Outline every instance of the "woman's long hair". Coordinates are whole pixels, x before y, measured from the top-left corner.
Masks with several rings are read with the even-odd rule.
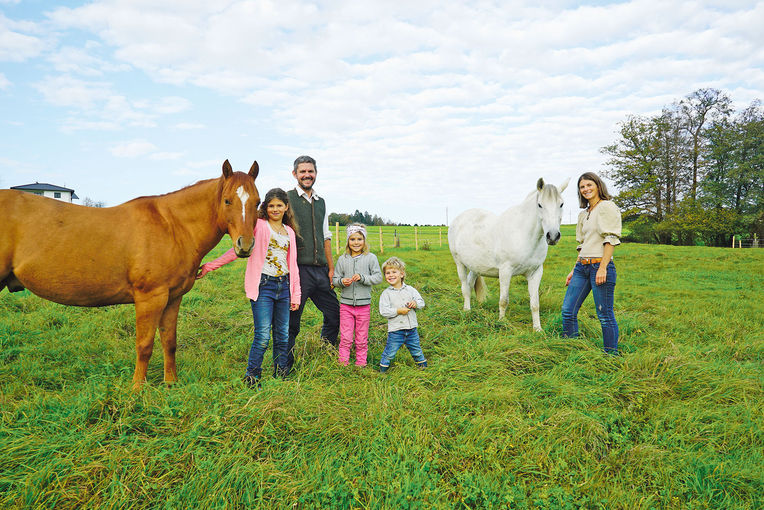
[[[577,191],[579,200],[580,208],[584,209],[588,208],[589,204],[588,200],[583,197],[580,190],[580,182],[583,180],[587,180],[592,181],[596,184],[598,193],[601,200],[610,200],[612,198],[608,192],[605,184],[597,174],[593,172],[586,172],[580,176],[577,182]]]
[[[299,229],[293,215],[292,209],[289,205],[289,201],[287,193],[282,188],[273,188],[267,192],[258,210],[258,217],[262,219],[268,220],[267,208],[269,203],[274,199],[278,199],[288,206],[283,216],[282,223],[292,228],[297,236],[299,236]]]

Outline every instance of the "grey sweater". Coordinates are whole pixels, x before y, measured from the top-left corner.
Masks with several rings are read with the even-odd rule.
[[[397,308],[405,308],[406,302],[415,301],[418,309],[424,308],[425,304],[424,300],[416,289],[404,283],[400,289],[396,289],[391,286],[384,290],[380,296],[379,303],[379,310],[381,315],[388,319],[388,332],[396,331],[406,329],[412,329],[418,327],[418,323],[415,309],[411,309],[406,315],[398,315]]]
[[[373,254],[367,253],[352,257],[348,254],[341,255],[336,262],[333,278],[334,287],[341,288],[340,303],[355,306],[363,306],[371,304],[371,292],[372,286],[381,283],[383,278],[377,257]],[[355,274],[359,274],[361,279],[347,287],[342,284],[341,279],[351,277]]]

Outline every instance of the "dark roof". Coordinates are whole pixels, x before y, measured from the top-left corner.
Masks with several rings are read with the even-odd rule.
[[[71,192],[72,199],[79,199],[73,189],[63,187],[46,183],[36,183],[34,184],[30,184],[17,186],[13,186],[9,189],[13,189],[25,191],[50,191],[59,192],[63,191],[67,192]]]
[[[30,184],[17,186],[13,186],[9,189],[14,189],[26,191],[66,191],[74,193],[74,190],[67,188],[59,186],[46,183],[36,183]]]

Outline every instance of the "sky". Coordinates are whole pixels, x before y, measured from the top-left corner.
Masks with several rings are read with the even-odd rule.
[[[220,174],[223,161],[228,159],[235,170],[247,171],[255,159],[259,164],[258,190],[293,187],[292,164],[297,155],[308,154],[317,160],[316,190],[332,212],[367,211],[396,222],[443,225],[468,208],[479,207],[498,213],[523,200],[540,177],[555,185],[569,179],[563,223],[574,222],[578,209],[574,182],[583,171],[604,172],[606,159],[599,149],[616,141],[619,125],[630,115],[650,115],[704,86],[726,91],[738,112],[764,94],[764,1],[481,1],[110,0],[72,1],[0,0],[0,189],[40,181],[75,189],[76,194],[112,206],[139,196],[163,194]]]

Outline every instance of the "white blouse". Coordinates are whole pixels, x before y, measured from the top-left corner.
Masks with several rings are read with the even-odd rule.
[[[577,248],[581,257],[602,257],[604,253],[604,244],[608,243],[614,246],[620,244],[620,238],[622,229],[620,209],[611,201],[602,199],[590,213],[588,209],[579,214],[576,230],[576,239],[579,244]]]
[[[289,273],[287,259],[287,254],[289,246],[289,238],[288,234],[280,234],[276,232],[269,226],[271,232],[262,272],[267,275],[276,277],[285,275]]]

